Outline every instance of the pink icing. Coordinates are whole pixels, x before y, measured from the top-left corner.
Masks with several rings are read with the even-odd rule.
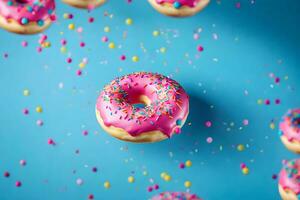
[[[202,200],[194,194],[187,193],[183,192],[162,192],[164,193],[160,193],[160,194],[155,196],[150,199],[152,200]]]
[[[1,0],[0,3],[0,15],[6,18],[7,19],[13,19],[19,22],[20,24],[25,25],[23,22],[25,21],[32,22],[36,22],[40,25],[42,26],[44,21],[44,20],[49,19],[49,18],[53,20],[55,19],[54,12],[55,8],[55,4],[54,0]]]
[[[144,132],[158,130],[160,131],[169,137],[176,131],[177,132],[183,120],[187,117],[189,109],[189,100],[188,96],[182,87],[175,81],[162,75],[158,74],[143,72],[138,72],[117,78],[104,88],[97,100],[96,108],[100,113],[101,118],[106,126],[112,126],[121,128],[125,130],[132,136],[136,136]],[[141,95],[145,95],[150,99],[151,103],[143,108],[137,108],[132,105],[140,102],[137,101]]]
[[[280,130],[281,135],[285,136],[289,141],[293,141],[294,140],[300,142],[300,109],[289,110],[288,112],[283,118],[280,124]]]
[[[174,4],[175,2],[179,2],[180,4],[180,5],[184,6],[195,7],[199,1],[202,1],[200,0],[157,0],[155,1],[159,4],[167,3]]]
[[[284,166],[279,175],[279,182],[280,186],[282,186],[285,191],[287,189],[292,191],[297,195],[299,195],[300,193],[300,159],[296,159],[298,160],[285,161]]]

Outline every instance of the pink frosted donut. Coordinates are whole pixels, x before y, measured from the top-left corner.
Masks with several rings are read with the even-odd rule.
[[[41,32],[47,28],[55,18],[54,12],[55,8],[55,4],[54,0],[0,0],[0,27],[1,27],[11,32],[22,34],[32,34],[36,33]]]
[[[285,161],[284,160],[284,165],[279,175],[279,191],[281,196],[283,200],[296,200],[300,199],[300,159],[295,159],[297,160]]]
[[[195,14],[199,12],[209,4],[210,0],[148,0],[151,5],[158,11],[163,14],[170,16],[179,17],[190,16]]]
[[[289,110],[287,114],[283,116],[282,120],[280,123],[280,129],[279,133],[281,137],[281,139],[285,146],[290,150],[296,153],[300,153],[300,109],[292,109],[294,110]]]
[[[161,194],[155,196],[150,199],[152,200],[202,200],[202,199],[198,197],[194,194],[187,193],[183,192],[162,192],[164,193],[159,193]]]
[[[159,74],[144,72],[138,72],[117,78],[104,88],[98,98],[96,106],[96,115],[100,124],[106,132],[119,139],[122,140],[134,142],[156,142],[171,137],[173,133],[179,133],[189,113],[189,100],[188,96],[182,87],[175,81],[169,78]],[[136,104],[143,104],[143,107],[137,107]]]

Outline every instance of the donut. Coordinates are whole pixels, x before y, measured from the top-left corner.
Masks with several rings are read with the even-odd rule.
[[[202,200],[202,199],[198,197],[194,194],[192,194],[184,192],[165,192],[161,193],[151,198],[151,200]]]
[[[121,140],[140,143],[143,142],[157,142],[169,138],[175,133],[180,133],[182,127],[185,122],[189,112],[189,98],[184,89],[175,81],[165,76],[159,74],[146,72],[137,72],[117,78],[110,83],[111,84],[105,86],[103,90],[98,97],[96,105],[96,115],[99,123],[106,132],[115,137]]]
[[[33,34],[41,32],[45,30],[55,19],[55,13],[54,15],[55,8],[55,4],[54,0],[0,0],[0,27],[8,31],[20,34]]]
[[[296,108],[298,109],[289,110],[286,115],[284,115],[280,123],[280,128],[279,133],[281,140],[286,147],[288,149],[296,153],[300,153],[300,108]]]
[[[283,200],[299,200],[300,198],[300,159],[296,159],[294,160],[288,161],[284,161],[283,164],[283,169],[280,171],[279,176],[279,182],[278,186],[279,188],[279,192]]]
[[[92,9],[101,5],[105,3],[107,1],[105,0],[61,0],[65,3],[71,6],[84,9]]]
[[[210,0],[148,0],[154,9],[163,14],[168,16],[179,17],[183,17],[190,16],[194,15],[199,12],[203,9],[209,4]]]

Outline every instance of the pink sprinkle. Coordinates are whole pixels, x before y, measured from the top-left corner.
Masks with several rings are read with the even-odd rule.
[[[197,33],[194,33],[193,37],[196,41],[197,40],[200,38],[200,35]]]
[[[74,15],[73,17],[73,14],[69,14],[68,17],[69,19],[73,19]]]
[[[80,42],[80,47],[84,47],[85,45],[85,43],[84,42]]]
[[[159,185],[157,184],[156,184],[152,187],[156,190],[160,189],[159,188]]]
[[[92,17],[90,17],[88,21],[91,23],[95,22],[94,21],[94,18]]]
[[[43,124],[44,124],[42,120],[40,120],[40,119],[36,121],[36,124],[39,126],[43,126]]]
[[[4,171],[4,177],[8,178],[10,175],[10,173],[6,171],[5,173]]]
[[[67,43],[68,42],[64,39],[63,40],[62,38],[61,43],[64,47]]]
[[[80,26],[77,30],[78,33],[82,33],[83,32],[83,28],[81,27]]]
[[[279,83],[280,82],[280,78],[278,77],[275,78],[275,83]]]
[[[205,49],[200,45],[198,45],[197,49],[200,53],[201,52]]]
[[[23,47],[27,47],[28,46],[28,42],[26,41],[22,41],[22,43],[21,43]]]
[[[246,164],[245,163],[241,163],[240,165],[240,169],[241,167],[242,169],[246,167]]]
[[[71,63],[72,62],[72,58],[67,58],[66,62],[67,60],[67,63]]]
[[[77,70],[76,73],[79,77],[80,76],[82,75],[82,71],[81,70]]]
[[[266,99],[265,102],[266,105],[270,105],[270,100],[268,99]]]
[[[23,108],[23,113],[24,115],[28,115],[29,113],[29,111],[26,107],[24,110]]]
[[[280,104],[281,102],[281,100],[280,99],[276,99],[275,102],[275,104]]]
[[[107,42],[108,41],[108,37],[104,36],[102,38],[102,42]]]
[[[90,200],[94,199],[94,195],[90,194],[89,196],[88,194],[88,199],[90,199]]]
[[[38,53],[42,52],[42,48],[41,47],[37,47],[36,49]]]
[[[154,189],[150,186],[147,188],[148,192],[152,192],[153,190]]]
[[[175,133],[178,134],[182,133],[181,132],[181,128],[180,127],[176,127],[175,129]]]
[[[208,137],[206,140],[208,144],[209,142],[209,144],[213,142],[213,138],[212,137]]]
[[[185,168],[185,164],[184,163],[180,163],[179,166],[180,169],[184,169]]]
[[[17,187],[21,187],[22,183],[20,181],[16,181],[15,186]]]
[[[21,166],[25,166],[26,165],[26,161],[24,160],[20,160],[20,162],[19,162]]]
[[[241,7],[241,3],[239,2],[236,3],[236,8],[240,9],[239,8]]]
[[[86,130],[85,130],[82,132],[84,136],[87,136],[88,135],[88,131]]]
[[[205,124],[206,127],[211,127],[212,125],[211,121],[206,121]]]
[[[243,123],[245,126],[249,124],[249,122],[246,118],[245,120],[244,118]]]
[[[121,55],[120,58],[120,60],[124,61],[126,58],[126,56],[125,55]]]
[[[53,141],[50,137],[48,140],[48,144],[51,145],[55,145],[54,139]]]

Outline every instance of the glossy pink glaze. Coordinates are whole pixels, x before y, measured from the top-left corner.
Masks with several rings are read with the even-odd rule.
[[[155,196],[150,199],[152,200],[203,200],[201,199],[194,194],[187,193],[183,192],[162,192],[164,193],[160,193],[160,194]]]
[[[196,4],[202,0],[157,0],[155,1],[159,4],[167,3],[174,4],[172,3],[178,2],[183,6],[196,7],[194,6],[198,5]]]
[[[296,141],[300,142],[300,109],[289,110],[288,112],[282,119],[280,126],[281,135],[284,136],[290,141],[296,140]]]
[[[189,100],[188,96],[182,87],[175,81],[162,75],[158,74],[143,72],[139,72],[117,78],[104,88],[97,100],[96,108],[100,113],[101,118],[106,126],[112,126],[121,128],[127,131],[130,135],[135,136],[145,132],[158,130],[160,131],[169,137],[178,129],[182,121],[187,117],[189,110]],[[138,103],[138,100],[141,95],[145,95],[150,99],[151,103],[144,108],[137,108],[132,105]]]
[[[55,4],[54,0],[1,0],[0,3],[0,15],[7,19],[13,19],[17,21],[21,24],[23,24],[21,22],[22,18],[26,18],[29,22],[38,22],[41,20],[43,21],[50,18],[51,20],[55,19],[54,12],[55,8]]]
[[[284,165],[279,175],[279,183],[285,190],[287,189],[292,191],[297,195],[299,195],[300,193],[300,159],[296,159],[298,160],[284,161]]]

